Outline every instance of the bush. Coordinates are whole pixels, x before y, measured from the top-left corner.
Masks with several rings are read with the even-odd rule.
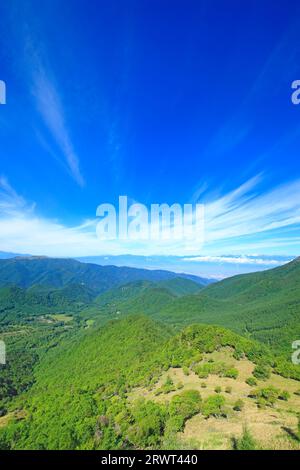
[[[167,435],[173,434],[179,432],[183,429],[184,425],[184,417],[180,415],[173,415],[169,417],[166,423],[165,432],[166,436]]]
[[[271,374],[271,370],[270,367],[263,365],[257,365],[254,370],[253,373],[254,377],[255,377],[260,380],[265,380],[269,379]]]
[[[208,378],[208,377],[211,372],[209,371],[211,370],[209,366],[208,368],[208,364],[206,364],[204,365],[195,367],[194,371],[198,376],[200,378]]]
[[[219,394],[220,392],[221,394],[222,388],[220,386],[216,386],[215,388],[215,392]]]
[[[183,367],[183,372],[185,376],[189,376],[190,374],[189,368],[186,366]]]
[[[200,411],[201,403],[202,399],[198,391],[194,390],[186,390],[180,394],[173,397],[170,402],[168,410],[170,416],[175,416],[179,415],[183,417],[184,420],[189,418]]]
[[[237,379],[237,378],[239,374],[238,370],[234,368],[230,368],[226,370],[224,374],[225,377],[230,378]]]
[[[281,392],[280,393],[278,397],[279,399],[284,401],[288,401],[290,397],[290,393],[288,391],[284,390]]]
[[[234,354],[233,352],[233,357],[237,360],[243,359],[242,358],[246,355],[244,355],[243,351],[239,350],[240,349],[235,349]]]
[[[226,393],[231,394],[232,392],[232,387],[230,386],[226,386],[225,391]]]
[[[219,417],[224,415],[224,411],[225,399],[222,395],[212,395],[214,396],[209,396],[203,403],[201,409],[202,413],[204,417],[209,418],[211,416]]]
[[[257,382],[255,378],[254,377],[250,377],[246,379],[246,384],[248,384],[250,386],[256,386],[257,384]]]
[[[201,382],[201,388],[204,388],[202,389],[207,388],[207,386],[205,382]]]
[[[235,448],[237,450],[253,450],[257,449],[257,444],[255,440],[248,429],[246,428],[244,428],[242,437],[236,441]]]
[[[176,387],[178,391],[179,390],[181,389],[185,386],[184,385],[182,382],[178,382]]]
[[[239,412],[243,410],[244,406],[244,402],[240,399],[236,401],[233,407],[234,411],[238,411]]]
[[[155,391],[155,395],[157,396],[163,393],[165,393],[166,394],[176,390],[174,383],[170,377],[168,376],[166,379],[165,383],[159,388]]]
[[[238,370],[234,368],[230,367],[227,367],[225,363],[219,362],[208,362],[203,364],[195,366],[194,370],[196,374],[197,374],[199,378],[207,378],[211,374],[217,375],[221,377],[227,377],[236,379],[238,375]]]
[[[266,406],[274,406],[274,405],[280,394],[280,391],[274,387],[270,386],[270,387],[263,388],[261,389],[257,389],[252,392],[251,392],[249,396],[253,398],[256,398],[258,406],[262,408]]]

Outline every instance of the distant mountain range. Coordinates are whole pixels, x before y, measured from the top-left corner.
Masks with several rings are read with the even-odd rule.
[[[265,255],[242,255],[226,254],[218,256],[191,255],[189,256],[170,256],[172,255],[154,256],[130,255],[125,254],[123,255],[111,255],[93,256],[74,258],[81,262],[106,266],[128,267],[140,269],[161,270],[165,270],[180,274],[183,273],[193,275],[205,279],[218,280],[240,274],[261,271],[286,264],[295,258],[295,256]],[[31,256],[29,255],[0,252],[0,259],[6,259],[18,256]]]
[[[127,267],[103,266],[87,263],[83,263],[73,259],[22,256],[14,258],[4,259],[0,259],[0,287],[15,285],[19,287],[26,288],[30,287],[34,285],[62,288],[69,284],[78,284],[85,285],[98,294],[119,285],[139,280],[146,280],[156,282],[171,279],[178,277],[192,280],[201,286],[205,286],[212,282],[211,280],[187,274],[180,274],[162,270],[150,270]]]
[[[71,259],[55,259],[43,257],[19,257],[0,260],[0,320],[8,322],[15,318],[51,312],[65,312],[75,314],[83,309],[82,318],[114,318],[119,315],[136,314],[142,313],[179,328],[192,323],[217,324],[231,329],[239,333],[256,339],[282,351],[290,352],[292,342],[300,337],[300,258],[280,267],[262,272],[240,275],[214,283],[209,280],[189,275],[160,270],[149,270],[125,267],[103,266],[81,262]]]
[[[43,257],[24,257],[0,259],[0,322],[8,322],[22,318],[27,318],[33,315],[66,311],[74,314],[85,306],[97,304],[97,296],[115,289],[121,289],[121,286],[138,283],[134,292],[140,291],[141,282],[146,285],[148,297],[153,291],[157,295],[159,289],[165,289],[167,300],[171,300],[175,295],[183,295],[198,291],[212,281],[189,275],[179,275],[171,272],[159,270],[149,270],[110,266],[102,266],[84,263],[71,259],[55,259]],[[150,301],[155,304],[155,302],[152,297]]]

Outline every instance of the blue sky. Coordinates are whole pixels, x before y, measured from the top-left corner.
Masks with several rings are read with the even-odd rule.
[[[0,78],[7,84],[7,104],[0,107],[0,250],[37,254],[76,256],[130,253],[141,255],[158,254],[185,255],[176,244],[171,243],[160,252],[160,247],[148,243],[123,245],[120,241],[105,243],[95,239],[95,214],[97,205],[106,202],[117,204],[118,196],[123,194],[143,204],[203,202],[206,206],[206,242],[203,247],[194,246],[190,251],[193,255],[210,256],[256,254],[293,256],[300,252],[300,107],[291,103],[291,83],[300,77],[300,8],[296,1],[250,1],[246,6],[240,1],[113,0],[92,2],[80,0],[4,0],[0,6]]]

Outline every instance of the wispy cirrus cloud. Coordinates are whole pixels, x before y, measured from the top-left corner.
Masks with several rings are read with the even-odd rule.
[[[46,149],[47,153],[56,159],[80,187],[84,186],[85,182],[80,166],[80,160],[74,145],[68,117],[66,111],[64,95],[58,79],[58,69],[53,58],[49,53],[48,45],[43,33],[45,19],[40,15],[35,14],[33,5],[29,2],[23,2],[13,1],[7,3],[4,7],[7,23],[11,24],[11,34],[10,38],[4,38],[11,49],[14,43],[15,55],[18,59],[16,63],[20,69],[33,99],[34,104],[41,118],[43,125],[42,132],[38,131],[39,142]],[[39,123],[37,119],[35,125],[37,129]]]
[[[32,67],[33,73],[33,87],[32,92],[36,102],[37,108],[43,120],[51,135],[61,152],[64,158],[66,166],[70,174],[80,186],[84,186],[85,182],[81,173],[79,159],[73,147],[67,126],[63,106],[57,89],[54,84],[54,82],[49,79],[46,71],[39,60],[35,59],[36,64]]]
[[[11,215],[20,211],[26,206],[26,202],[23,197],[17,194],[17,193],[14,189],[10,184],[5,176],[0,176],[0,216],[7,215]],[[28,209],[29,211],[29,206]]]
[[[212,201],[208,201],[206,205],[206,243],[217,243],[232,239],[240,242],[243,236],[252,238],[253,243],[258,235],[265,234],[296,226],[300,224],[300,180],[297,180],[277,186],[264,192],[260,187],[262,176],[260,175],[252,178],[234,190]],[[291,240],[291,234],[286,238]]]
[[[82,256],[106,254],[172,255],[185,256],[188,261],[261,265],[271,266],[278,262],[277,257],[267,259],[260,256],[241,255],[241,253],[254,253],[255,249],[266,254],[278,253],[296,255],[300,248],[300,180],[293,181],[264,192],[260,188],[262,176],[254,177],[237,188],[206,203],[205,239],[204,246],[200,248],[198,242],[193,240],[176,240],[171,238],[166,240],[99,240],[95,232],[98,220],[94,217],[81,221],[76,226],[68,226],[61,222],[40,215],[35,204],[28,203],[10,184],[3,175],[0,179],[0,250],[55,256]],[[224,257],[224,253],[231,253],[240,255]]]

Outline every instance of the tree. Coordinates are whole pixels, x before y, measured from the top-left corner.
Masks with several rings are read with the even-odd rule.
[[[253,450],[257,449],[257,444],[255,440],[247,427],[245,426],[243,430],[243,433],[241,438],[236,440],[235,443],[235,450]]]

